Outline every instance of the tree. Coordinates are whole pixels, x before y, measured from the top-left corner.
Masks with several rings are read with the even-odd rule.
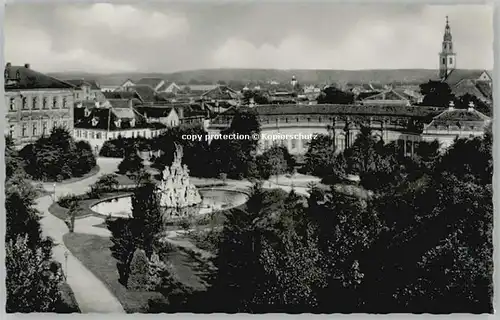
[[[95,158],[88,143],[84,142],[80,142],[76,143],[67,129],[60,127],[56,127],[52,129],[51,134],[47,137],[44,136],[38,139],[33,145],[29,145],[21,150],[20,155],[23,159],[25,163],[25,172],[33,178],[46,181],[59,181],[76,176],[80,176],[90,171],[96,164]]]
[[[113,244],[110,249],[114,258],[118,260],[117,266],[120,277],[120,281],[125,285],[128,281],[128,277],[130,273],[130,268],[133,255],[137,248],[145,251],[147,258],[153,254],[158,233],[163,230],[163,223],[162,214],[157,196],[154,191],[155,187],[154,183],[146,183],[138,188],[132,197],[132,216],[128,219],[119,218],[107,220],[107,227],[110,231],[112,235],[111,240]]]
[[[354,104],[354,95],[350,92],[345,92],[333,86],[328,86],[330,87],[325,88],[317,98],[317,102],[323,104]]]
[[[276,178],[276,183],[278,183],[278,179],[279,175],[283,174],[292,170],[288,163],[286,157],[290,158],[287,147],[282,146],[273,146],[264,152],[260,157],[258,163],[261,178],[267,179],[275,174]]]
[[[133,254],[131,262],[130,270],[130,274],[128,278],[127,287],[129,290],[136,291],[147,291],[149,288],[150,277],[149,262],[144,251],[140,249],[136,249]]]
[[[25,313],[38,312],[57,312],[63,303],[59,289],[59,285],[63,280],[63,276],[59,265],[51,260],[51,251],[40,247],[36,248],[30,247],[28,237],[19,235],[15,240],[9,240],[6,244],[6,259],[5,263],[6,269],[6,310],[8,313],[21,312]]]
[[[469,108],[471,101],[476,110],[486,115],[491,117],[493,114],[492,106],[491,104],[489,105],[479,99],[474,95],[467,93],[458,98],[457,107],[461,109],[465,109]]]
[[[131,175],[135,175],[144,167],[143,162],[143,161],[136,152],[132,152],[128,154],[127,154],[123,160],[122,160],[118,166],[118,169],[119,173],[124,174]]]
[[[227,173],[230,178],[241,179],[249,174],[249,164],[253,163],[258,144],[258,140],[250,139],[238,140],[240,139],[233,139],[231,140],[215,140],[210,145],[210,152],[213,156],[212,164],[216,175],[222,172]],[[248,110],[241,111],[237,110],[229,128],[220,133],[223,134],[238,134],[252,136],[260,134],[260,124],[258,120],[257,115],[254,111]]]
[[[332,173],[331,169],[335,159],[335,153],[336,149],[332,137],[324,134],[319,134],[315,139],[311,140],[308,146],[308,149],[305,155],[305,168],[306,172],[319,177],[324,177]]]
[[[5,152],[5,162],[6,178],[8,179],[16,173],[24,173],[23,166],[23,161],[18,152],[14,147],[14,143],[12,137],[6,135],[5,140],[6,145]]]
[[[119,182],[117,179],[119,177],[115,174],[105,174],[101,176],[100,176],[98,180],[95,182],[94,187],[97,190],[101,192],[109,192],[118,186]]]
[[[451,89],[447,82],[430,80],[426,83],[420,84],[420,92],[424,97],[421,105],[425,106],[448,107],[450,102],[451,101],[456,102],[456,99],[451,90]]]

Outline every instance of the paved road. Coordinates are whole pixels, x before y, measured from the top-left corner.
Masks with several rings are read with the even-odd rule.
[[[53,258],[57,261],[61,263],[67,275],[67,282],[73,291],[77,302],[82,313],[123,313],[125,312],[121,304],[102,282],[75,257],[69,251],[65,246],[63,240],[63,235],[67,233],[68,229],[66,225],[63,221],[49,213],[48,209],[53,200],[51,196],[45,196],[37,199],[36,203],[36,207],[43,216],[40,222],[43,234],[52,238],[57,245],[53,249]],[[56,194],[59,196],[69,193],[79,194],[84,193],[89,185],[95,182],[100,175],[114,171],[118,163],[117,159],[99,159],[98,161],[101,171],[95,176],[76,182],[59,186],[56,185]],[[67,259],[64,257],[67,252]],[[51,184],[49,187],[54,188]]]

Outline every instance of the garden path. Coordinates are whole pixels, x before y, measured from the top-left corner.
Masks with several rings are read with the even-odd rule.
[[[52,196],[48,195],[36,199],[36,207],[42,215],[40,222],[43,234],[52,238],[56,245],[53,249],[53,258],[63,266],[67,279],[66,281],[73,291],[76,300],[82,313],[123,313],[125,312],[121,304],[103,283],[76,258],[71,253],[65,246],[63,240],[63,235],[67,233],[68,229],[66,225],[63,221],[49,213],[48,208],[52,204],[53,200]],[[77,194],[84,193],[89,186],[96,181],[99,176],[103,174],[114,172],[119,162],[119,159],[98,159],[98,163],[100,167],[100,171],[95,175],[86,179],[66,184],[56,185],[56,196],[59,197],[66,194],[71,193]],[[45,184],[46,191],[53,191],[53,184]]]

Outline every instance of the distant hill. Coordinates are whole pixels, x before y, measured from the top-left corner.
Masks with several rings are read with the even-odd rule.
[[[98,74],[79,72],[66,72],[50,73],[49,75],[62,80],[75,79],[81,78],[98,81],[103,86],[116,86],[122,84],[126,79],[130,79],[134,81],[144,77],[155,77],[177,82],[187,83],[193,80],[204,83],[215,83],[218,81],[223,81],[227,83],[231,81],[246,82],[259,82],[273,80],[280,82],[289,82],[294,74],[300,83],[312,83],[316,84],[339,83],[355,83],[355,84],[372,82],[385,84],[390,83],[402,83],[415,84],[425,82],[431,79],[437,79],[438,70],[431,69],[396,69],[364,70],[299,70],[257,69],[202,69],[198,70],[185,71],[170,73],[128,73]]]

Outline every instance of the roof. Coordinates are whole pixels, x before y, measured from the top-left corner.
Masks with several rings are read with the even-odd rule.
[[[475,70],[457,69],[453,69],[444,80],[447,83],[451,86],[458,84],[461,80],[465,79],[469,79],[474,80],[478,79],[485,70]]]
[[[492,90],[491,85],[482,81],[477,81],[476,84],[476,86],[481,93],[490,100],[492,99]]]
[[[221,85],[220,85],[215,88],[209,91],[204,93],[202,96],[206,98],[210,98],[216,100],[224,100],[237,99],[238,95],[236,91],[232,89],[227,86]]]
[[[108,101],[113,108],[129,108],[129,101],[132,99],[108,99]]]
[[[183,90],[187,88],[192,92],[201,92],[205,93],[206,92],[214,89],[218,87],[218,85],[216,84],[213,84],[209,85],[188,85],[182,86],[182,88]]]
[[[74,89],[74,85],[64,81],[57,79],[23,66],[6,66],[4,78],[7,78],[5,82],[5,90],[36,89]]]
[[[136,99],[141,100],[140,96],[134,91],[114,91],[108,92],[110,91],[107,91],[103,92],[104,97],[109,100],[110,99]]]
[[[176,84],[174,83],[176,82],[169,81],[165,81],[163,85],[159,88],[158,89],[157,91],[162,91],[166,90],[169,86],[173,85],[177,87],[179,89],[181,88]]]
[[[98,129],[107,130],[109,124],[109,130],[113,131],[132,128],[141,129],[153,127],[151,124],[146,123],[144,118],[138,115],[134,109],[126,108],[75,108],[74,110],[75,128]],[[116,126],[115,121],[119,119],[121,120],[121,124],[119,128]],[[131,119],[135,119],[135,123],[133,127],[131,125]],[[95,126],[91,121],[95,118]],[[86,116],[86,110],[91,112]]]
[[[116,118],[125,119],[133,119],[137,116],[134,113],[133,109],[128,107],[118,107],[112,106],[114,107],[110,110],[118,117]]]
[[[274,115],[297,114],[334,114],[357,115],[365,115],[369,114],[376,115],[399,116],[403,116],[424,117],[433,116],[439,113],[443,109],[437,107],[415,106],[401,106],[381,105],[373,106],[355,105],[333,104],[300,105],[296,104],[287,104],[285,105],[259,105],[248,110],[254,110],[261,115]],[[226,114],[233,114],[237,111],[233,108],[226,112]],[[244,107],[240,107],[240,109],[247,109]]]
[[[139,95],[140,99],[144,102],[152,102],[156,100],[156,94],[155,90],[151,87],[147,85],[133,85],[135,86],[130,86],[125,89],[128,91],[135,92]]]
[[[395,100],[404,101],[408,102],[409,100],[407,96],[399,93],[397,91],[393,90],[387,90],[382,92],[363,98],[363,101],[378,100]]]
[[[482,100],[487,100],[490,98],[486,96],[485,96],[482,91],[478,88],[477,83],[478,82],[468,79],[463,79],[454,86],[451,88],[453,93],[457,96],[459,96],[463,95],[467,93],[473,95]]]
[[[475,109],[449,109],[444,111],[438,115],[434,117],[434,120],[439,121],[487,121],[491,119]]]
[[[67,82],[75,86],[76,87],[81,87],[84,85],[90,86],[91,90],[100,90],[100,86],[98,84],[95,80],[75,79],[71,79],[69,80],[65,80],[65,82]]]
[[[476,124],[482,127],[486,126],[491,120],[489,117],[483,114],[475,109],[449,109],[444,111],[440,114],[434,117],[431,123],[426,127],[453,126],[460,126],[462,127],[466,124]]]
[[[173,106],[169,105],[170,106],[141,106],[136,108],[137,112],[147,117],[158,118],[167,117],[171,112],[173,108],[174,110]]]
[[[164,80],[160,78],[142,78],[134,84],[139,85],[145,85],[149,86],[154,89],[156,89]]]

